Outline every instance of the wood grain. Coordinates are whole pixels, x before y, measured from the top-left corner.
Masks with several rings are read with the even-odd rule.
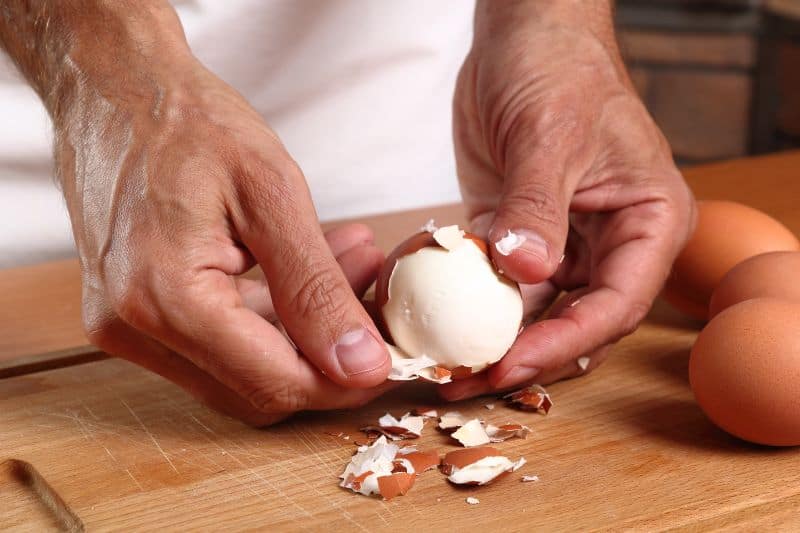
[[[547,416],[513,410],[494,397],[441,406],[497,423],[522,422],[535,430],[527,440],[512,440],[497,446],[513,459],[523,455],[529,462],[522,470],[487,487],[463,489],[450,486],[439,472],[425,472],[409,495],[387,502],[355,495],[337,487],[337,477],[352,453],[358,428],[388,411],[398,416],[414,406],[436,404],[435,390],[423,385],[408,385],[359,410],[304,414],[267,430],[254,430],[205,409],[173,385],[126,362],[114,359],[0,379],[0,459],[25,460],[35,467],[90,530],[306,530],[315,531],[588,530],[799,530],[797,507],[800,502],[800,450],[754,447],[728,436],[708,422],[694,402],[686,378],[687,358],[698,326],[658,302],[643,327],[615,347],[612,357],[592,374],[548,387],[556,404]],[[699,196],[740,200],[766,210],[800,233],[800,215],[795,204],[800,194],[800,154],[796,153],[701,167],[685,173]],[[376,219],[381,245],[388,246],[425,221],[422,212],[407,217],[401,214]],[[449,439],[429,425],[418,442],[421,449],[452,450]],[[36,336],[0,325],[6,344],[31,353],[22,342],[37,343]],[[55,322],[44,347],[66,349],[75,337]],[[459,218],[459,209],[429,210],[439,218]],[[522,484],[521,475],[538,475],[541,481]],[[476,507],[465,504],[467,495],[481,499]],[[350,441],[326,434],[341,431],[351,436]],[[28,317],[41,317],[31,304]],[[0,524],[10,512],[0,508]],[[490,401],[497,407],[490,411],[483,406]]]

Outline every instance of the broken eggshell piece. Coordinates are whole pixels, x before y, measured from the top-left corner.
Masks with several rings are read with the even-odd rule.
[[[340,486],[365,495],[380,494],[384,499],[389,500],[398,495],[405,495],[412,487],[418,474],[430,469],[439,464],[439,455],[436,451],[420,452],[413,448],[398,449],[397,445],[388,442],[385,436],[381,436],[372,445],[359,447],[357,452],[351,459],[343,473],[339,476],[342,480]]]
[[[393,369],[389,379],[405,380],[420,376],[437,382],[467,376],[480,371],[502,358],[517,336],[522,321],[523,307],[519,286],[496,271],[489,258],[485,241],[454,226],[447,226],[434,231],[416,234],[397,247],[389,256],[376,282],[376,303],[382,328],[392,346]],[[448,376],[445,371],[457,370],[456,376]]]
[[[513,405],[523,410],[536,411],[542,414],[546,415],[552,407],[553,403],[548,392],[541,386],[535,384],[506,395],[503,398]]]
[[[360,430],[366,433],[380,433],[392,440],[412,439],[419,438],[426,421],[426,418],[422,416],[414,416],[409,413],[405,413],[400,419],[397,419],[387,412],[386,414],[379,418],[377,426],[366,426]]]
[[[399,448],[395,444],[389,443],[386,437],[382,436],[369,446],[361,446],[346,467],[343,473],[339,476],[342,480],[340,486],[365,495],[380,493],[378,482],[379,477],[392,475],[394,468],[394,460]]]
[[[479,419],[472,419],[457,429],[457,430],[450,435],[465,447],[471,447],[482,446],[490,443],[491,440]]]
[[[478,448],[469,448],[452,451],[445,455],[441,467],[442,471],[447,477],[449,481],[455,484],[480,485],[488,484],[500,476],[517,470],[525,464],[525,459],[521,458],[515,462],[500,454],[498,450],[490,447],[482,447]]]

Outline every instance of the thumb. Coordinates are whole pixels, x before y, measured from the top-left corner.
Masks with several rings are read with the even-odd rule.
[[[337,384],[353,387],[371,387],[384,381],[390,370],[390,358],[381,337],[369,316],[358,300],[340,267],[333,256],[320,228],[307,186],[300,170],[287,156],[285,160],[271,163],[283,171],[251,178],[239,198],[245,206],[244,222],[239,226],[239,233],[263,269],[278,317],[301,352],[321,371]]]
[[[554,274],[562,258],[569,228],[569,213],[570,193],[564,180],[550,173],[541,172],[527,165],[510,168],[505,181],[504,191],[488,234],[492,257],[496,265],[510,278],[520,283],[533,284],[546,280]]]

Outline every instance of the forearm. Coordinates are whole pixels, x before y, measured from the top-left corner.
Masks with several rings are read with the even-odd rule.
[[[160,72],[168,72],[168,62],[179,56],[188,56],[189,52],[180,23],[172,7],[164,0],[131,1],[75,0],[54,1],[40,0],[5,0],[0,8],[0,44],[42,99],[57,126],[66,119],[66,112],[77,99],[84,98],[87,91],[112,99],[124,99],[132,95],[155,94],[159,92],[158,83],[154,83]]]
[[[616,40],[614,25],[614,0],[478,0],[475,14],[475,42],[479,43],[506,34],[517,32],[527,32],[531,33],[552,30],[568,31],[590,36],[604,48],[624,82],[629,83],[625,67]]]

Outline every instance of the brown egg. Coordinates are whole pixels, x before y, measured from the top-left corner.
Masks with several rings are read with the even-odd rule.
[[[695,397],[703,410],[712,421],[727,432],[751,442],[776,446],[800,445],[800,311],[800,303],[770,298],[756,298],[739,303],[723,311],[712,320],[699,335],[691,353],[689,365],[689,378]]]
[[[709,307],[709,317],[712,318],[728,307],[746,300],[759,297],[771,297],[790,300],[800,303],[800,252],[771,252],[750,258],[738,264],[725,275],[713,293]]]
[[[695,232],[676,260],[663,292],[664,299],[683,312],[697,319],[704,320],[708,319],[708,306],[712,293],[728,271],[743,260],[756,255],[773,251],[800,251],[800,243],[794,234],[779,222],[762,212],[742,204],[726,201],[699,201],[698,206],[698,220]]]

